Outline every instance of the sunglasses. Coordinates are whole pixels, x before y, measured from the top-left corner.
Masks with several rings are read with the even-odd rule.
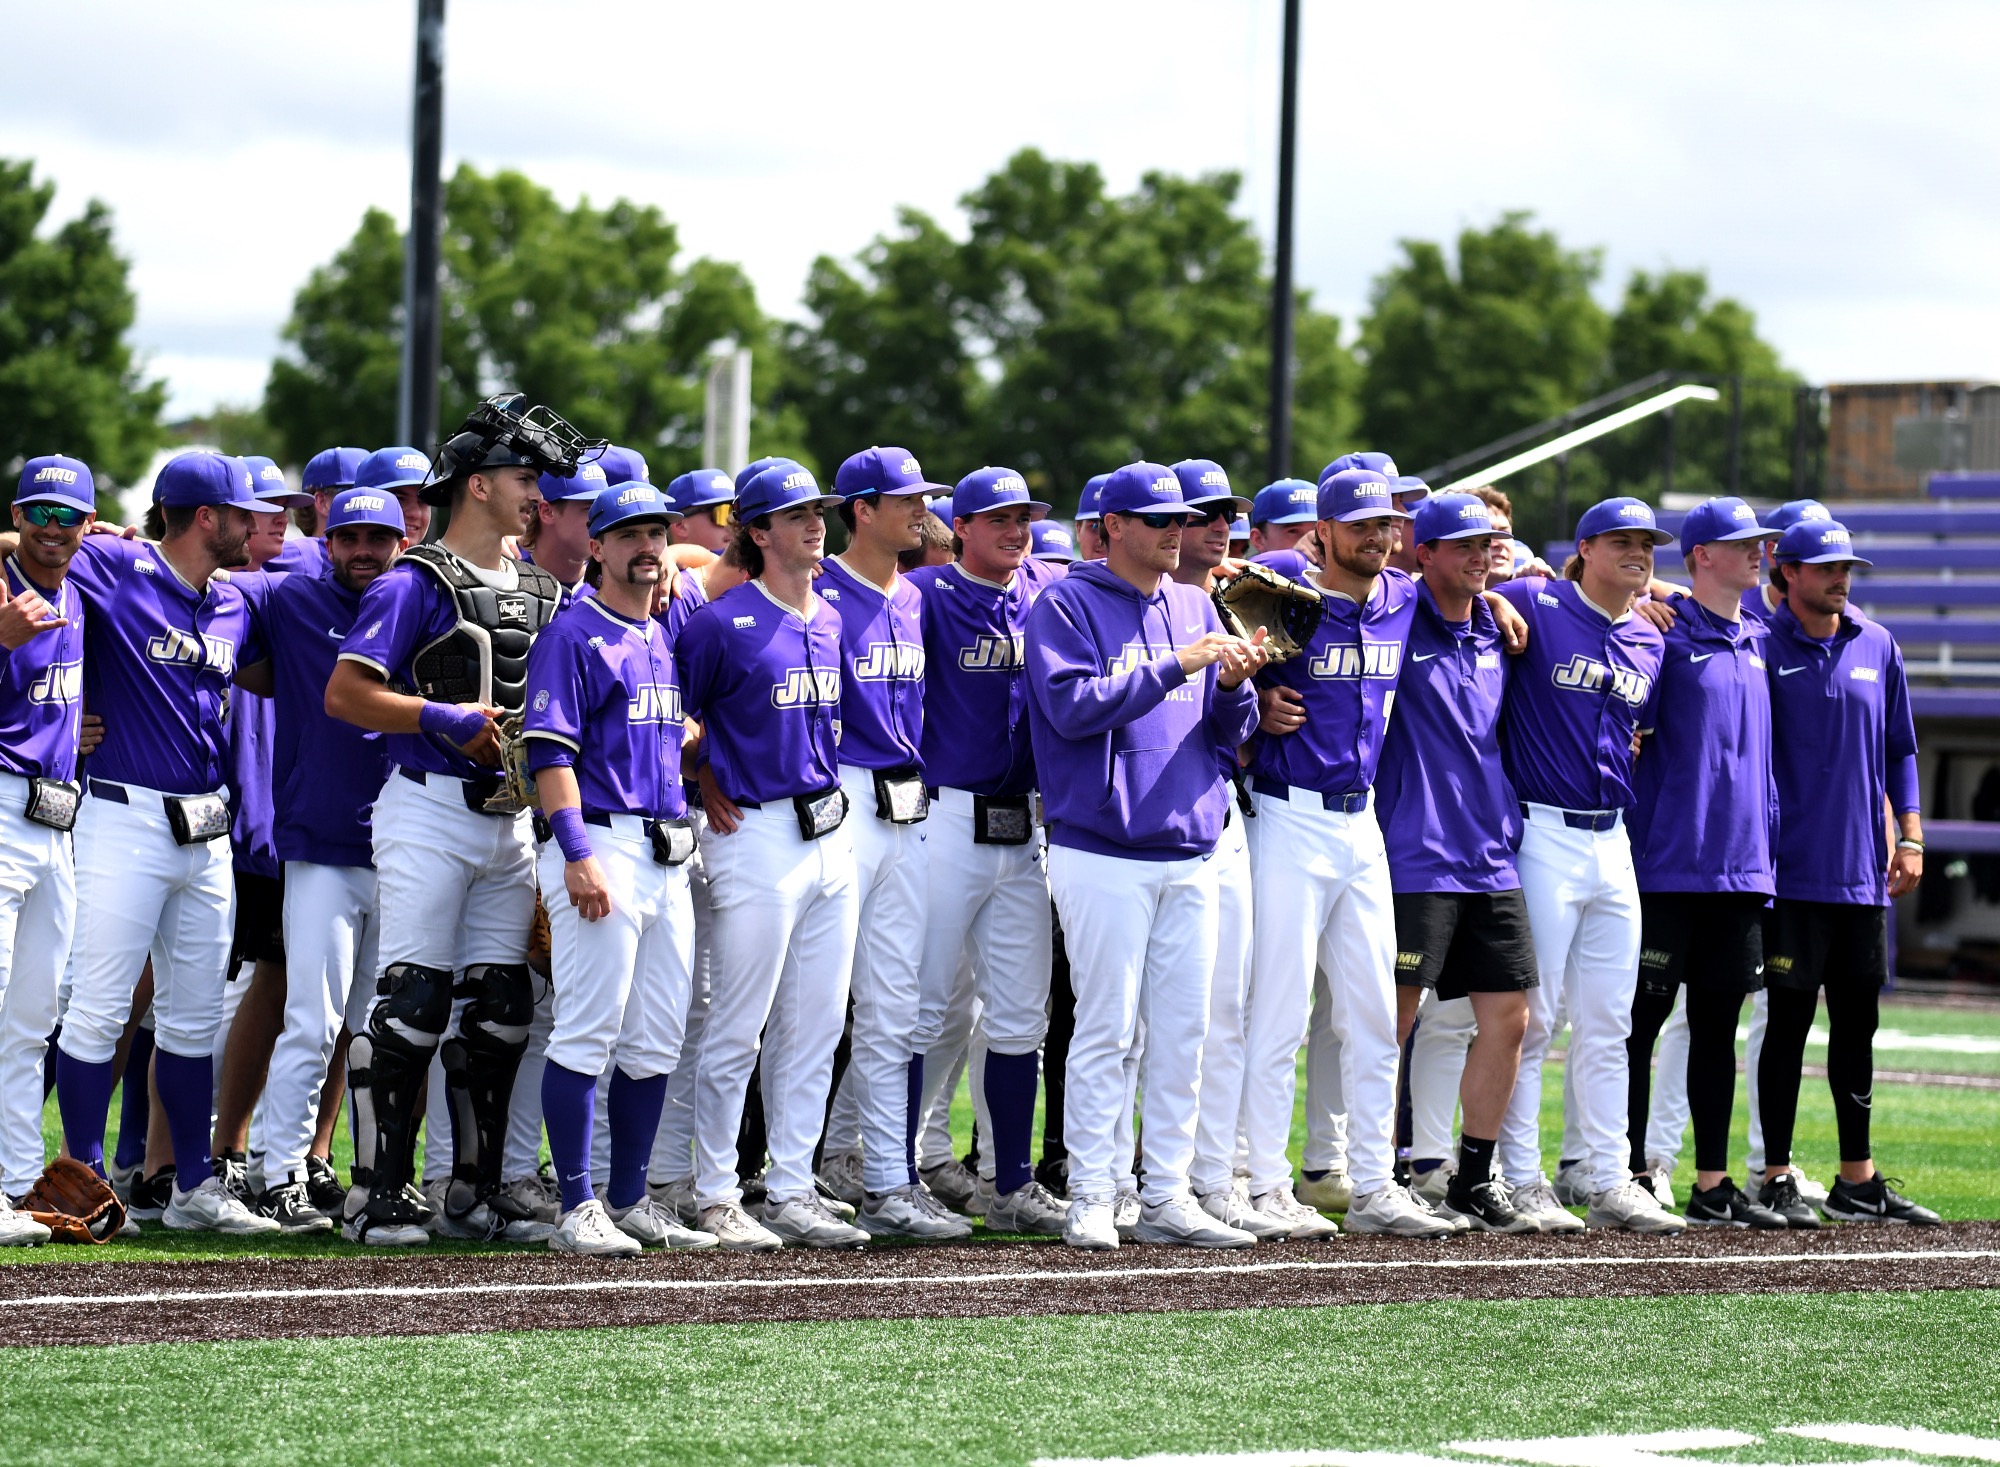
[[[24,516],[30,524],[43,527],[53,524],[65,529],[74,529],[84,524],[89,517],[88,512],[66,506],[48,503],[20,506]]]
[[[1162,530],[1171,526],[1182,526],[1188,522],[1183,514],[1169,513],[1144,513],[1132,516],[1148,528],[1154,530]]]

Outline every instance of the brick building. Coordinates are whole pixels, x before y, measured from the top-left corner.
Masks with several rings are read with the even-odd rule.
[[[1829,497],[1872,498],[1922,497],[1928,474],[1934,470],[2000,469],[2000,384],[1969,381],[1839,384],[1826,387],[1827,417],[1824,489]]]

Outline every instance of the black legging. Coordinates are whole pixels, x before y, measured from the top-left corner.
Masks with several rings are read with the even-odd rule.
[[[1727,1171],[1736,1069],[1736,1032],[1744,995],[1692,985],[1686,989],[1689,1042],[1686,1084],[1694,1132],[1697,1170],[1716,1172]],[[1628,1132],[1631,1168],[1635,1174],[1647,1170],[1646,1143],[1652,1060],[1655,1043],[1673,1008],[1673,995],[1653,993],[1642,987],[1635,993],[1632,1028],[1628,1041]]]
[[[1043,1053],[1043,1080],[1045,1107],[1041,1158],[1045,1164],[1067,1159],[1064,1125],[1067,1055],[1075,1028],[1075,1000],[1070,977],[1070,967],[1059,919],[1052,911],[1052,951],[1049,1020]]]
[[[1871,1156],[1870,1122],[1873,1078],[1873,1039],[1879,1023],[1879,990],[1870,986],[1837,985],[1826,988],[1829,1041],[1827,1066],[1836,1117],[1841,1162],[1866,1162]],[[1770,991],[1767,1028],[1758,1071],[1760,1109],[1769,1166],[1790,1165],[1805,1048],[1817,1007],[1818,992],[1773,987]]]

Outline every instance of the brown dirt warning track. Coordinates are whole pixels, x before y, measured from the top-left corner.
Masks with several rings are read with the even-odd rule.
[[[1889,1291],[2000,1287],[2000,1223],[1978,1222],[1924,1229],[1855,1227],[1775,1234],[1696,1230],[1672,1239],[1599,1232],[1558,1238],[1469,1236],[1435,1242],[1356,1237],[1218,1253],[1150,1246],[1086,1255],[1055,1244],[1008,1242],[759,1256],[649,1253],[629,1262],[584,1260],[545,1254],[454,1255],[447,1245],[377,1258],[187,1262],[55,1263],[0,1269],[0,1345],[46,1344],[30,1322],[60,1316],[65,1342],[95,1344],[452,1333],[669,1324],[1146,1312],[1482,1299],[1654,1296],[1663,1294]]]

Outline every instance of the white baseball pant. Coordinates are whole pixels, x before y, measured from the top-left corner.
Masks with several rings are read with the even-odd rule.
[[[1251,995],[1253,890],[1245,816],[1233,806],[1212,857],[1217,891],[1217,943],[1206,1035],[1202,1044],[1200,1100],[1191,1181],[1195,1192],[1206,1195],[1231,1189],[1240,1141],[1243,1104],[1245,1025]]]
[[[1306,1172],[1339,1171],[1347,1167],[1348,1113],[1342,1077],[1342,1045],[1332,1021],[1333,1004],[1324,967],[1315,966],[1305,1048],[1306,1074],[1304,1116],[1306,1132],[1301,1163]]]
[[[1536,952],[1540,986],[1528,991],[1529,1017],[1516,1087],[1501,1127],[1498,1153],[1507,1181],[1514,1186],[1529,1185],[1543,1173],[1539,1125],[1542,1067],[1562,1006],[1572,1027],[1565,1077],[1573,1082],[1573,1124],[1596,1191],[1607,1190],[1630,1178],[1626,1043],[1629,1034],[1641,935],[1640,907],[1628,836],[1622,821],[1605,831],[1569,828],[1559,810],[1530,804],[1517,859]]]
[[[273,1050],[262,1106],[267,1117],[264,1168],[268,1184],[297,1173],[301,1180],[316,1126],[327,1069],[341,1026],[357,1032],[372,1001],[377,972],[376,875],[371,867],[333,866],[294,861],[286,863],[284,912],[287,976],[284,1023]]]
[[[919,1169],[934,1167],[954,1158],[955,1152],[950,1126],[952,1104],[961,1080],[970,1075],[969,1092],[975,1111],[975,1130],[981,1142],[979,1150],[988,1180],[993,1176],[988,1137],[983,1120],[983,1092],[977,1079],[983,1064],[983,1044],[974,1055],[979,1005],[968,959],[956,977],[941,1036],[926,1054],[925,1092],[928,1097],[918,1138]],[[930,1096],[935,1075],[936,1093]]]
[[[1658,1039],[1655,1073],[1651,1084],[1646,1142],[1646,1156],[1677,1163],[1691,1115],[1687,1087],[1689,1041],[1686,1014],[1686,992],[1684,984],[1676,994],[1674,1005]]]
[[[707,828],[706,817],[698,807],[690,806],[690,818],[697,836],[697,851],[687,864],[693,927],[691,985],[680,1060],[670,1076],[660,1127],[648,1165],[649,1185],[693,1180],[695,1128],[693,1100],[702,1040],[709,1011],[713,962],[713,912],[710,885],[699,842]],[[601,1169],[594,1150],[593,1169],[608,1174],[609,1140],[607,1127],[598,1127],[604,1138]]]
[[[526,1046],[519,1063],[509,1103],[508,1127],[502,1145],[502,1179],[509,1183],[538,1174],[543,1138],[542,1081],[548,1046],[555,1022],[551,982],[530,970],[535,1000]]]
[[[851,824],[861,816],[851,810],[844,825],[815,841],[802,838],[790,800],[743,810],[739,827],[727,836],[710,829],[701,839],[714,907],[715,944],[710,1005],[696,1084],[697,1197],[702,1208],[740,1199],[737,1146],[747,1086],[762,1044],[762,1076],[768,1149],[767,1192],[779,1200],[813,1191],[813,1153],[823,1128],[833,1055],[842,1032],[859,912]]]
[[[76,881],[69,835],[25,819],[29,782],[15,775],[0,773],[0,1183],[13,1196],[28,1190],[42,1174],[46,1159],[42,1130],[44,1059],[52,1060],[47,1042],[57,1020],[62,966],[71,948],[76,912]]]
[[[1203,1037],[1207,1027],[1217,940],[1217,884],[1213,858],[1154,861],[1120,858],[1058,845],[1049,851],[1049,879],[1063,927],[1076,1000],[1075,1025],[1066,1068],[1064,1124],[1071,1198],[1113,1199],[1131,1142],[1130,1122],[1119,1137],[1129,1092],[1126,1064],[1142,1020],[1147,1034],[1140,1076],[1144,1201],[1158,1206],[1188,1195],[1195,1146]]]
[[[1295,789],[1291,801],[1260,792],[1250,838],[1257,879],[1254,902],[1254,995],[1247,1028],[1245,1125],[1253,1196],[1293,1181],[1287,1152],[1295,1095],[1297,1053],[1306,1036],[1315,963],[1326,972],[1331,1031],[1340,1039],[1340,1079],[1348,1116],[1348,1167],[1357,1195],[1372,1194],[1392,1181],[1396,1073],[1399,1055],[1395,1029],[1393,908],[1383,839],[1371,807],[1352,813],[1324,809],[1318,795]]]
[[[1454,1124],[1467,1053],[1478,1028],[1470,997],[1443,1000],[1432,990],[1424,994],[1409,1059],[1412,1114],[1411,1159],[1447,1160],[1455,1156]]]

